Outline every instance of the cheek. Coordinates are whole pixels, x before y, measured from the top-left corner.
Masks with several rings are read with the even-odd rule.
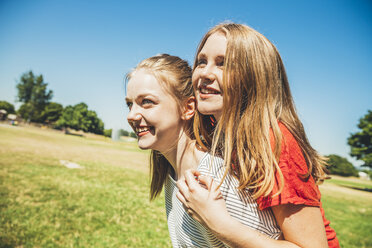
[[[198,84],[199,74],[198,70],[197,69],[193,72],[192,77],[192,83],[195,90],[196,90],[198,85],[196,84]]]
[[[218,73],[217,76],[219,86],[222,90],[223,84],[223,72],[222,71]]]

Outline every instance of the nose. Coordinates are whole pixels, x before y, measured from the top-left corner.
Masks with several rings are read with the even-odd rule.
[[[140,121],[142,117],[140,113],[137,108],[133,105],[129,112],[127,116],[127,120],[129,124],[133,123],[137,121]]]
[[[202,69],[201,73],[201,77],[208,82],[209,80],[209,82],[213,82],[216,78],[214,71],[214,69],[212,65],[209,64],[207,65]]]

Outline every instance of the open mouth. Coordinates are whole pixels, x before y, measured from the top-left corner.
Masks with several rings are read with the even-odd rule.
[[[209,89],[201,88],[200,91],[202,94],[220,94],[220,92],[218,91]]]
[[[138,137],[144,136],[145,135],[149,133],[154,130],[154,128],[150,126],[147,126],[143,127],[135,127],[135,131]]]
[[[206,98],[208,94],[209,95],[220,95],[221,93],[221,92],[215,89],[211,88],[207,87],[209,88],[203,87],[199,87],[200,96],[204,98]]]

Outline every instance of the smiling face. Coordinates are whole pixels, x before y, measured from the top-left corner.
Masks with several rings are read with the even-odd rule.
[[[151,149],[162,152],[166,152],[174,146],[178,139],[183,126],[183,122],[179,108],[179,106],[173,96],[165,90],[155,77],[150,72],[143,69],[139,69],[133,73],[128,83],[126,101],[130,111],[127,118],[128,121],[138,137],[138,146],[142,149]]]
[[[199,112],[205,115],[213,115],[218,120],[221,116],[223,104],[222,83],[225,52],[226,54],[227,41],[226,36],[222,33],[218,32],[213,34],[208,38],[203,47],[197,56],[196,65],[192,77],[193,84],[196,92],[197,106]]]

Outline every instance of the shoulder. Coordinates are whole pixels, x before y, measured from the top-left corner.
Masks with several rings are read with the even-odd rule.
[[[311,206],[320,206],[320,193],[316,184],[312,176],[305,178],[302,175],[307,174],[308,170],[307,164],[300,147],[298,143],[287,127],[283,124],[279,122],[279,127],[282,133],[281,150],[280,157],[278,163],[280,170],[275,172],[275,182],[273,190],[267,197],[259,197],[257,201],[261,209],[274,206],[291,203],[296,205],[301,204]],[[282,188],[280,194],[277,194],[281,186]],[[280,171],[283,177],[283,181],[281,180]]]
[[[295,171],[296,173],[305,174],[308,172],[307,164],[302,152],[301,148],[297,141],[293,135],[289,130],[283,123],[279,122],[278,124],[282,135],[281,146],[281,151],[279,161],[279,166],[283,173],[288,170]],[[273,136],[272,130],[270,130],[270,138],[271,146],[274,147],[275,143]]]

